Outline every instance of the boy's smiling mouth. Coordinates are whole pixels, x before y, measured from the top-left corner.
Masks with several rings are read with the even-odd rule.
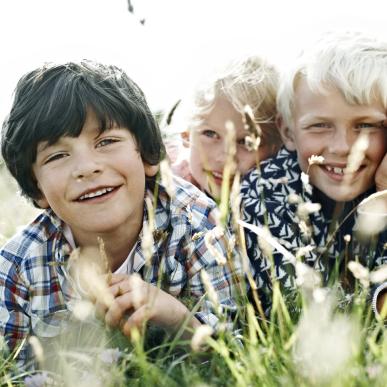
[[[99,188],[92,189],[86,191],[82,194],[75,200],[79,202],[92,199],[104,196],[110,193],[118,188],[119,187],[101,187]]]

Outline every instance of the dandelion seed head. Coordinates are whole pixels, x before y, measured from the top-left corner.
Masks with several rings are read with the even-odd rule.
[[[347,244],[350,243],[351,239],[351,235],[347,234],[343,237],[343,238],[346,244],[347,242]]]
[[[305,203],[300,203],[297,208],[297,214],[300,219],[306,220],[308,219],[310,214],[313,213],[320,211],[321,207],[321,203],[303,202]]]

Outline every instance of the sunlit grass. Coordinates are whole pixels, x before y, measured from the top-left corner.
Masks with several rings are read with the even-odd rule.
[[[92,313],[74,315],[74,322],[64,335],[58,337],[49,344],[38,341],[44,351],[40,355],[40,367],[48,371],[30,373],[18,370],[14,361],[15,353],[8,354],[1,340],[0,351],[0,371],[1,385],[14,386],[24,383],[28,386],[58,385],[75,386],[208,386],[212,385],[243,386],[384,386],[387,379],[387,343],[383,319],[374,317],[367,295],[369,283],[359,274],[353,296],[348,298],[336,282],[331,288],[323,288],[316,272],[302,263],[297,255],[298,289],[290,294],[282,292],[278,282],[273,279],[273,305],[269,321],[264,319],[258,305],[248,303],[242,294],[238,317],[239,331],[232,333],[226,330],[220,332],[214,337],[211,330],[205,326],[195,333],[191,343],[170,335],[155,327],[148,327],[143,336],[136,330],[129,339],[118,331],[106,328]],[[0,232],[3,241],[10,237],[20,226],[27,223],[37,212],[31,205],[15,194],[16,188],[10,177],[1,170],[1,204],[2,216]],[[235,196],[235,192],[228,192],[225,186],[223,195],[229,198]],[[224,225],[225,213],[220,220],[220,226]],[[237,235],[237,243],[241,243],[242,235]],[[366,273],[368,281],[372,280],[371,274]],[[216,296],[208,289],[209,297]],[[235,224],[233,230],[241,230]],[[238,212],[234,207],[234,218]],[[87,307],[81,303],[80,308]]]

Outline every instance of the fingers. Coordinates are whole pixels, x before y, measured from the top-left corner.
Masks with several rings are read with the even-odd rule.
[[[132,332],[135,328],[141,331],[146,323],[148,321],[151,319],[150,312],[150,308],[146,305],[144,305],[138,309],[128,317],[121,327],[122,332],[125,336],[130,337]]]

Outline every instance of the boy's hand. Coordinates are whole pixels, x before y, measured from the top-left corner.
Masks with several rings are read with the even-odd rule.
[[[387,189],[387,154],[386,154],[383,159],[376,172],[375,178],[376,188],[377,191],[382,191]]]
[[[105,316],[105,322],[112,327],[120,327],[122,331],[126,336],[130,336],[133,328],[141,329],[148,320],[155,325],[163,327],[168,330],[177,330],[184,321],[190,314],[189,310],[179,301],[171,295],[154,286],[143,281],[139,275],[135,274],[129,276],[121,274],[113,274],[110,284],[109,290],[114,297],[114,301],[110,306],[106,306],[99,304],[97,306],[99,313]],[[187,326],[195,327],[200,325],[199,321],[193,318]]]

